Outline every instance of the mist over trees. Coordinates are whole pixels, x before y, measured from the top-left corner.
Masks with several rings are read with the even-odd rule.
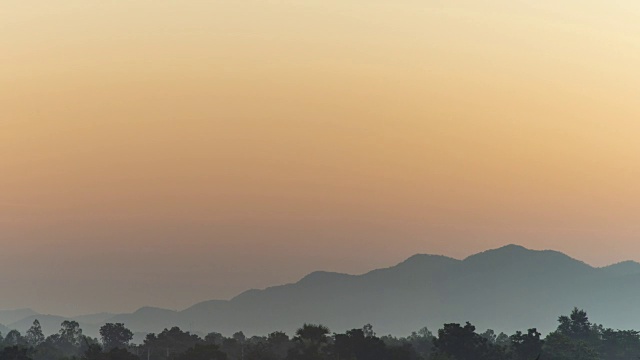
[[[148,334],[141,344],[132,344],[133,333],[121,323],[107,323],[100,328],[100,339],[84,335],[77,321],[63,321],[58,332],[47,337],[43,334],[40,322],[36,320],[24,335],[14,329],[0,336],[0,360],[261,360],[535,360],[619,360],[640,358],[640,332],[633,330],[616,330],[590,322],[587,312],[575,307],[568,315],[559,316],[556,329],[543,337],[534,327],[509,335],[489,329],[480,333],[472,323],[446,323],[434,333],[425,327],[403,338],[387,335],[379,336],[371,324],[340,333],[332,333],[328,327],[320,324],[304,324],[291,336],[279,331],[260,336],[246,337],[243,332],[237,332],[229,337],[213,332],[201,337],[176,327]]]

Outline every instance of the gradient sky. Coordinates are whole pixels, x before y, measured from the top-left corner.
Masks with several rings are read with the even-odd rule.
[[[204,1],[2,0],[0,10],[0,308],[32,307],[39,311],[72,314],[100,311],[130,311],[145,304],[179,309],[205,299],[230,297],[246,289],[294,281],[316,269],[356,273],[394,264],[415,253],[438,253],[457,257],[509,243],[560,250],[597,266],[640,257],[640,105],[640,2],[629,0],[460,0],[281,0]]]

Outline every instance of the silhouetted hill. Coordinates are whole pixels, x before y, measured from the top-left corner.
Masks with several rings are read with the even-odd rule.
[[[107,321],[115,316],[116,315],[112,313],[102,312],[103,313],[90,314],[75,316],[72,319],[80,323],[90,323],[88,324],[97,323],[102,323]]]
[[[7,327],[1,324],[0,325],[0,335],[4,336],[5,335],[11,330]]]
[[[546,332],[554,329],[558,315],[567,313],[575,306],[588,309],[592,321],[616,328],[632,328],[640,322],[640,314],[635,311],[635,304],[640,302],[640,263],[626,262],[598,269],[556,251],[536,251],[512,244],[498,249],[485,251],[460,260],[437,255],[415,255],[392,267],[374,270],[362,275],[351,275],[320,271],[311,273],[295,283],[247,291],[230,300],[212,300],[196,304],[182,311],[145,307],[131,314],[120,314],[106,319],[98,315],[83,317],[85,332],[94,337],[103,322],[122,322],[136,333],[159,332],[172,326],[203,334],[212,331],[228,334],[241,330],[250,335],[282,330],[291,333],[303,323],[322,323],[337,332],[371,323],[378,334],[404,335],[425,326],[435,330],[444,323],[471,321],[481,330],[488,327],[509,333],[534,327]],[[43,328],[57,330],[62,319],[53,317],[44,321]],[[24,329],[34,317],[29,317],[9,326]]]
[[[600,268],[604,271],[611,275],[621,276],[628,275],[640,274],[640,263],[633,261],[626,261]]]
[[[108,322],[118,323],[120,322],[124,323],[135,332],[159,332],[166,328],[178,325],[184,328],[184,324],[177,311],[151,307],[143,307],[130,314],[123,314],[117,315],[109,319]]]
[[[497,249],[490,250],[459,260],[443,256],[418,254],[392,267],[374,270],[362,275],[350,275],[320,271],[309,274],[296,283],[245,292],[228,301],[206,301],[179,312],[164,311],[142,312],[120,315],[115,319],[125,323],[136,331],[160,331],[165,327],[177,325],[189,330],[202,332],[215,331],[229,334],[241,330],[249,334],[283,330],[290,332],[304,322],[324,323],[337,332],[372,322],[378,333],[407,334],[424,326],[435,329],[446,322],[471,321],[480,328],[492,326],[497,330],[509,332],[535,327],[548,332],[555,326],[557,315],[566,313],[574,306],[584,306],[593,316],[593,320],[621,327],[630,327],[640,320],[627,316],[617,316],[618,309],[609,308],[621,292],[629,298],[640,300],[640,286],[640,271],[636,277],[631,265],[597,269],[557,251],[534,251],[513,244]]]
[[[33,309],[26,309],[4,310],[0,310],[0,324],[10,324],[30,316],[38,314]]]
[[[60,330],[62,322],[66,320],[74,320],[73,318],[51,315],[38,314],[29,316],[11,324],[7,325],[9,328],[18,330],[24,335],[36,319],[40,322],[43,332],[48,335],[56,333]],[[78,321],[79,324],[82,329],[84,334],[94,337],[98,336],[99,327],[105,322],[100,321],[93,323],[82,322]]]

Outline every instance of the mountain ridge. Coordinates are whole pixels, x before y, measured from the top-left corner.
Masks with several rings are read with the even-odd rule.
[[[337,332],[372,322],[380,334],[404,335],[425,326],[435,330],[444,323],[470,321],[480,328],[492,326],[494,330],[509,332],[535,327],[543,331],[554,330],[557,315],[565,313],[575,306],[586,308],[597,322],[603,322],[619,328],[628,328],[640,320],[640,316],[621,316],[620,311],[633,311],[629,304],[640,300],[640,263],[628,261],[604,267],[594,267],[560,252],[549,250],[533,250],[517,245],[509,245],[475,254],[460,260],[441,255],[416,254],[392,266],[354,275],[325,271],[315,271],[293,283],[246,291],[229,300],[206,300],[179,311],[146,306],[131,313],[117,314],[91,314],[77,317],[87,335],[96,336],[100,325],[106,322],[122,322],[136,333],[159,332],[171,326],[179,326],[185,330],[201,333],[215,331],[227,334],[242,330],[247,334],[263,334],[278,330],[292,332],[304,322],[323,323]],[[23,331],[31,320],[45,315],[32,314],[7,326]],[[64,317],[51,316],[42,321],[45,332],[55,331],[55,323]]]

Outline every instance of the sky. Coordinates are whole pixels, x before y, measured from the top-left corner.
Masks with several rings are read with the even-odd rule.
[[[640,109],[636,100],[640,90],[640,2],[628,0],[457,0],[281,0],[205,1],[3,0],[0,4],[0,284],[0,309],[31,307],[39,311],[68,315],[103,311],[124,312],[145,305],[181,309],[204,299],[227,299],[247,289],[292,282],[317,269],[359,274],[375,268],[391,266],[416,253],[442,254],[458,258],[513,242],[534,249],[555,249],[597,266],[629,259],[640,260],[640,140]]]

